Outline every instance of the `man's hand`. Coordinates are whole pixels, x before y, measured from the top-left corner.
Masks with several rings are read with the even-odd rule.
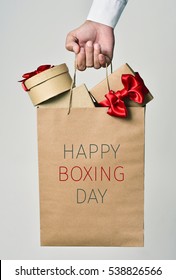
[[[77,68],[82,71],[86,69],[86,67],[93,67],[97,69],[101,67],[105,67],[105,66],[110,64],[113,56],[114,42],[114,33],[112,28],[106,25],[87,20],[85,23],[78,28],[72,31],[67,35],[66,42],[66,49],[73,52],[77,55]]]

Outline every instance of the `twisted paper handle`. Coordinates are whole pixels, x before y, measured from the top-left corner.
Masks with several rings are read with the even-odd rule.
[[[72,105],[73,89],[76,85],[76,81],[77,65],[76,59],[75,57],[74,66],[74,72],[71,86],[70,91],[69,105],[68,108],[69,106],[68,111],[68,115],[70,114]],[[108,66],[106,62],[106,78],[108,91],[110,91],[110,85],[108,75]],[[111,75],[113,71],[112,64],[112,63],[110,64],[111,68]],[[96,99],[92,96],[94,100]]]

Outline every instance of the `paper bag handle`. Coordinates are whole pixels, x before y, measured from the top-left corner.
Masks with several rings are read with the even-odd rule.
[[[74,67],[74,73],[71,85],[70,92],[69,106],[68,111],[68,115],[69,115],[71,110],[72,104],[73,89],[76,85],[76,77],[77,67],[76,60],[75,58]],[[106,62],[106,79],[108,91],[110,91],[110,85],[108,75],[108,66]],[[110,65],[111,69],[110,67],[111,71],[111,75],[113,71],[112,63],[112,61]]]

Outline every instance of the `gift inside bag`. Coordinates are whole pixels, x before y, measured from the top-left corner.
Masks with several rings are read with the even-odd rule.
[[[60,96],[61,107],[64,103],[63,100],[64,100],[69,92],[71,86],[72,80],[70,75],[68,69],[67,65],[64,63],[63,64],[55,66],[49,65],[42,65],[32,72],[26,73],[23,76],[23,80],[21,80],[23,88],[23,89],[29,93],[29,96],[34,106],[36,106],[42,103],[50,100],[59,98]]]
[[[37,109],[38,123],[38,143],[39,167],[41,242],[41,246],[132,246],[139,247],[144,245],[144,130],[145,104],[152,98],[150,93],[145,93],[144,103],[140,106],[133,101],[125,101],[127,117],[119,117],[106,113],[110,109],[114,112],[110,106],[124,106],[120,99],[119,94],[124,88],[121,78],[123,74],[129,74],[135,77],[135,73],[126,65],[109,75],[109,84],[113,91],[117,95],[115,101],[107,98],[110,103],[109,108],[103,107],[94,107],[91,96],[85,86],[75,88],[72,92],[72,102],[66,102],[66,106],[61,104],[59,99],[51,99],[47,102],[39,105]],[[90,91],[98,102],[104,100],[107,92],[107,78]],[[131,86],[127,80],[127,89],[130,93]],[[134,91],[130,96],[134,98]],[[68,100],[71,95],[66,95]]]
[[[71,104],[73,108],[82,108],[86,107],[90,108],[95,106],[94,105],[87,88],[85,84],[83,84],[81,85],[73,88],[73,93],[72,104]],[[43,108],[67,108],[68,111],[70,100],[70,90],[68,91],[58,95],[57,96],[39,104],[38,107]]]

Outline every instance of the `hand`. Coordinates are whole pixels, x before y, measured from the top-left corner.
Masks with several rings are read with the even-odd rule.
[[[77,63],[77,68],[82,71],[86,69],[86,67],[93,67],[97,69],[101,67],[105,67],[105,66],[110,64],[113,56],[114,42],[114,33],[113,28],[102,24],[87,20],[85,23],[78,28],[68,33],[66,40],[66,49],[73,52],[77,55],[76,59]]]

